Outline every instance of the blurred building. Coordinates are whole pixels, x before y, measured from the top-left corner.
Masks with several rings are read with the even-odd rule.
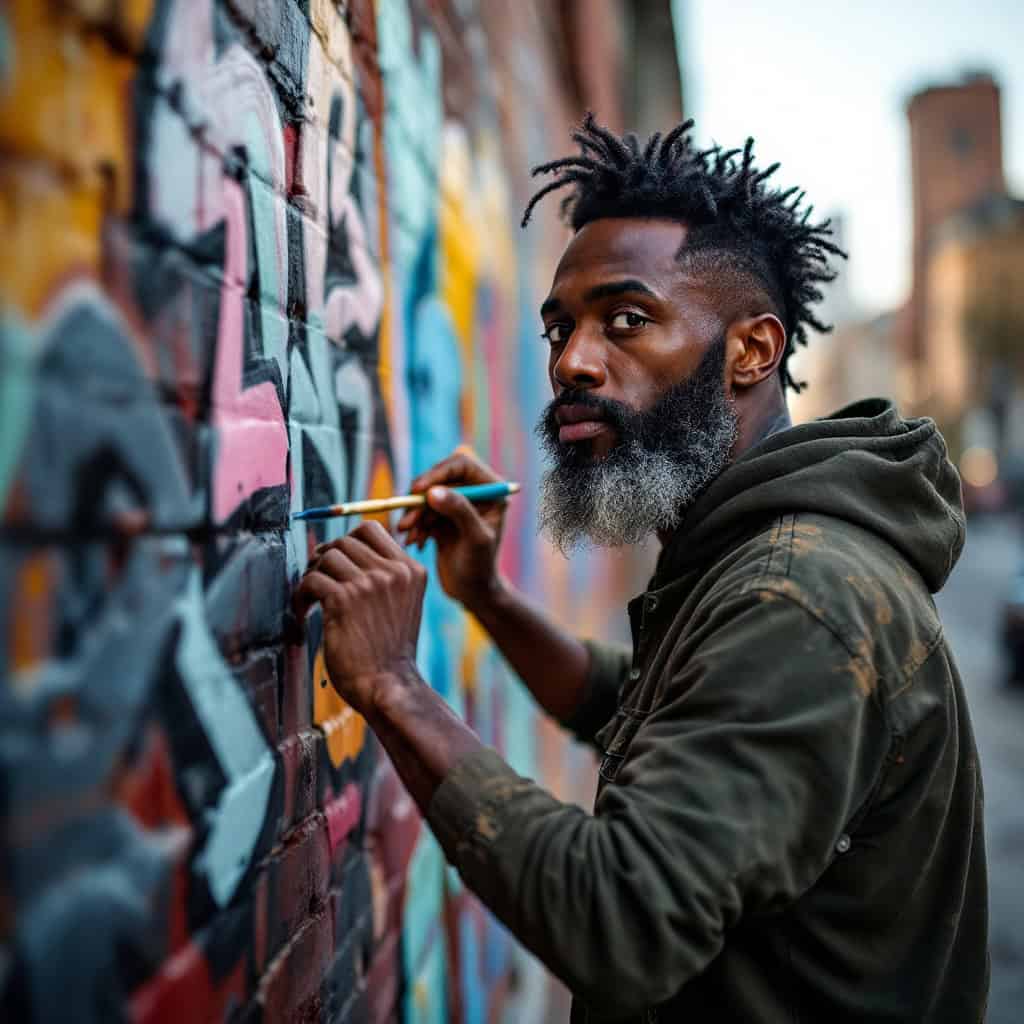
[[[910,133],[913,216],[912,290],[908,325],[908,355],[915,360],[924,358],[925,338],[924,308],[927,268],[936,235],[949,217],[984,198],[1001,195],[1006,191],[1003,172],[999,89],[992,77],[984,73],[969,73],[960,83],[935,85],[914,94],[906,104]]]
[[[668,130],[682,118],[682,89],[671,0],[564,0],[546,7],[553,35],[566,60],[565,76],[578,115],[590,110],[615,131],[631,130],[643,135]]]
[[[791,370],[796,380],[806,382],[807,388],[790,399],[790,408],[795,421],[800,422],[826,415],[862,396],[891,393],[896,356],[893,350],[893,315],[867,317],[857,308],[849,287],[849,276],[841,270],[833,282],[823,286],[823,297],[818,310],[821,321],[833,327],[829,334],[812,335],[806,348],[798,349],[791,362]],[[840,248],[846,249],[847,224],[843,213],[832,213],[830,217],[833,239]]]
[[[1015,490],[1024,469],[1024,293],[1024,202],[1002,195],[987,197],[953,215],[935,234],[926,263],[922,308],[923,324],[921,358],[914,366],[915,406],[938,419],[954,452],[961,457],[961,468],[968,486],[988,486],[998,474]]]
[[[1024,298],[1018,285],[1024,280],[1024,202],[1005,196],[993,196],[980,201],[952,216],[936,234],[926,266],[922,303],[925,340],[922,345],[921,400],[931,407],[933,414],[948,422],[960,419],[968,407],[996,395],[1020,376],[1024,354],[1019,337],[1024,324]]]
[[[969,503],[982,504],[1019,491],[1024,477],[1024,361],[1020,345],[1024,322],[1024,203],[1007,194],[1003,169],[999,88],[989,75],[972,74],[958,84],[927,89],[910,98],[907,109],[911,132],[914,199],[913,289],[905,315],[901,352],[902,396],[909,411],[931,415],[937,420],[960,467]]]
[[[910,133],[913,204],[912,283],[908,301],[900,308],[869,319],[859,318],[834,286],[823,304],[825,318],[837,324],[833,335],[815,339],[797,366],[812,388],[793,403],[799,419],[823,415],[857,398],[878,394],[894,396],[907,414],[933,415],[942,429],[963,475],[969,502],[1024,490],[1024,465],[1024,288],[1024,202],[1007,195],[1003,168],[1000,89],[990,75],[974,72],[955,83],[931,86],[913,95],[906,106]]]
[[[831,334],[812,338],[810,346],[800,353],[799,361],[793,363],[795,378],[808,382],[808,388],[789,401],[795,421],[804,421],[826,415],[859,398],[880,395],[892,395],[898,374],[897,339],[898,313],[888,312],[871,318],[851,318],[844,321],[832,321],[836,326]]]

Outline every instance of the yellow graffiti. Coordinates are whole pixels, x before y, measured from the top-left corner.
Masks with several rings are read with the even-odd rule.
[[[465,131],[460,124],[449,122],[444,129],[440,174],[439,230],[441,250],[441,293],[452,319],[466,362],[472,361],[475,339],[476,295],[483,254],[478,235],[480,219],[472,174],[472,159]]]
[[[338,695],[331,682],[326,666],[322,644],[315,657],[313,673],[314,703],[314,722],[324,734],[329,757],[335,768],[340,767],[345,760],[354,760],[363,749],[366,733],[366,721],[345,700]]]
[[[497,330],[503,340],[515,337],[516,262],[508,213],[508,198],[496,140],[489,139],[485,131],[471,143],[464,126],[450,120],[444,130],[440,171],[439,235],[441,251],[441,295],[451,315],[466,372],[460,411],[464,436],[472,437],[486,460],[497,454],[488,450],[492,439],[492,421],[507,418],[510,410],[493,407],[490,379],[512,380],[516,377],[512,365],[494,365],[495,358],[508,362],[516,346],[503,343],[497,351],[486,349],[483,338],[489,327]],[[485,630],[473,619],[467,616],[464,645],[459,655],[460,674],[465,692],[472,693],[491,645]],[[479,296],[486,283],[492,304],[485,314],[495,323],[483,324]]]
[[[6,77],[0,84],[0,146],[7,156],[0,174],[0,227],[6,240],[0,258],[1,298],[31,318],[41,310],[51,289],[74,272],[96,273],[100,267],[101,224],[105,215],[126,212],[131,201],[131,84],[137,68],[131,52],[139,52],[153,0],[57,5],[30,0],[15,0],[5,6],[8,36],[19,41]]]
[[[11,611],[9,645],[12,687],[21,697],[29,697],[39,677],[33,672],[45,659],[51,643],[51,598],[55,590],[55,584],[52,560],[45,551],[27,558],[17,572]]]

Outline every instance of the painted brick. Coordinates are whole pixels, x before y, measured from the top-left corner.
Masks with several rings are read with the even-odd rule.
[[[280,673],[281,655],[278,647],[252,653],[240,664],[232,667],[234,677],[247,696],[254,709],[269,742],[276,744],[280,737]]]
[[[263,1020],[285,1023],[318,1019],[321,1001],[320,988],[323,976],[332,958],[333,934],[331,914],[323,908],[318,914],[309,918],[267,968],[260,982],[257,999],[263,1010]]]
[[[359,936],[358,941],[372,946],[375,923],[380,919],[379,908],[375,907],[372,874],[377,868],[370,854],[353,845],[345,849],[343,858],[335,857],[332,896],[335,919],[335,933],[339,940],[350,935]]]
[[[60,307],[61,287],[50,278],[55,270],[61,275],[80,272],[81,268],[97,269],[102,255],[98,230],[109,202],[109,182],[99,173],[65,176],[54,168],[27,163],[21,166],[10,164],[0,170],[0,182],[5,200],[3,223],[8,243],[0,254],[0,291],[9,314],[18,309],[23,319],[34,320],[34,336],[46,330],[46,315],[52,317]]]
[[[324,976],[325,1017],[343,1016],[348,1011],[347,1004],[354,998],[364,998],[367,984],[366,972],[371,945],[369,935],[362,931],[339,934],[335,931],[336,948],[332,961]]]
[[[288,738],[277,748],[283,774],[283,804],[277,829],[278,835],[286,832],[311,814],[316,807],[318,733],[310,730]]]
[[[144,38],[148,24],[146,4],[125,4],[115,0],[68,0],[63,6],[67,12],[80,20],[82,27],[100,35],[118,52],[138,57],[143,53]]]
[[[87,31],[80,21],[55,9],[51,11],[25,4],[17,11],[18,27],[26,33],[45,32],[50,44],[42,48],[22,47],[18,53],[22,75],[12,87],[6,88],[0,106],[0,139],[6,152],[40,158],[63,172],[89,173],[103,162],[116,166],[127,153],[121,118],[126,114],[123,93],[137,71],[136,64],[100,33]],[[74,95],[68,96],[68,89],[73,86]]]
[[[412,474],[465,441],[512,478],[535,481],[540,469],[527,435],[545,389],[543,353],[523,346],[565,234],[550,216],[521,236],[514,224],[532,187],[526,170],[563,145],[571,115],[563,61],[547,38],[542,0],[511,16],[489,0],[75,0],[59,5],[13,0],[0,15],[6,50],[0,124],[3,249],[0,258],[0,762],[7,813],[0,943],[0,1017],[31,1020],[128,1018],[136,1021],[367,1022],[516,1019],[506,983],[516,961],[510,940],[450,878],[437,848],[377,740],[326,679],[319,609],[300,627],[288,618],[289,596],[318,542],[342,536],[356,520],[292,523],[294,510],[405,489]],[[431,683],[522,770],[556,782],[586,773],[550,729],[533,745],[537,722],[530,700],[509,698],[510,674],[433,581],[425,603],[420,654]],[[532,496],[525,491],[509,511],[502,570],[538,595],[552,559],[532,528]],[[605,606],[573,607],[566,596],[561,615],[601,627]],[[468,927],[477,951],[452,956]]]
[[[227,978],[218,979],[211,976],[210,961],[201,943],[191,942],[167,961],[159,972],[139,989],[131,1000],[130,1015],[134,1024],[179,1024],[177,1022],[222,1019],[230,1008],[244,1002],[245,987],[244,972],[240,963]]]
[[[382,1024],[394,1020],[399,1006],[399,981],[395,966],[400,956],[400,935],[394,931],[378,942],[367,971],[368,1019],[373,1024]]]
[[[308,728],[312,723],[312,692],[310,680],[310,657],[305,645],[288,643],[283,648],[283,668],[280,700],[281,716],[281,733],[285,736],[292,736]],[[311,616],[314,620],[319,614],[315,609]]]
[[[274,850],[266,862],[268,894],[268,947],[271,958],[284,947],[307,918],[323,909],[327,902],[330,862],[326,823],[321,815],[314,815],[303,822],[286,836],[281,847]]]
[[[242,534],[230,539],[218,540],[205,557],[217,566],[217,572],[207,589],[205,601],[208,624],[222,652],[231,655],[280,641],[283,630],[283,617],[288,595],[284,542],[277,533],[261,533],[256,535]]]

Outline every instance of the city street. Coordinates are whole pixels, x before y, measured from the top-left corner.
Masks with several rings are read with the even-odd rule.
[[[963,556],[949,583],[937,600],[964,679],[980,752],[986,798],[986,821],[992,907],[991,940],[993,971],[988,1024],[1019,1024],[1024,1013],[1024,839],[1024,687],[1007,686],[998,638],[998,627],[1003,597],[1023,551],[1015,524],[1008,519],[973,520]]]

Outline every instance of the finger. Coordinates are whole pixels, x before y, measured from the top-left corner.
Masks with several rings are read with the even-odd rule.
[[[382,560],[380,555],[373,549],[354,536],[355,531],[347,536],[339,543],[338,550],[359,570],[363,572],[381,565]]]
[[[309,571],[315,567],[317,561],[327,549],[328,545],[325,543],[320,543],[315,546],[309,554],[306,566],[304,571]]]
[[[324,601],[333,591],[337,584],[328,576],[316,570],[305,574],[291,595],[291,609],[298,623],[302,623],[309,611],[315,604]]]
[[[409,487],[413,493],[422,493],[432,486],[442,484],[477,483],[500,482],[501,478],[495,471],[466,450],[457,451],[414,479]]]
[[[429,535],[433,532],[442,521],[442,517],[425,505],[415,526],[418,532]]]
[[[407,547],[411,544],[415,543],[418,539],[424,536],[424,529],[420,524],[416,524],[406,532],[402,542],[403,546]]]
[[[319,561],[326,552],[338,546],[343,538],[337,538],[332,540],[321,542],[314,547],[310,556],[306,571],[310,571],[316,568]]]
[[[396,525],[396,529],[404,532],[411,529],[421,517],[423,511],[422,507],[416,507],[405,512]]]
[[[464,535],[472,541],[484,543],[489,539],[487,528],[477,510],[465,496],[447,487],[433,486],[427,493],[427,500],[431,508],[453,522]]]
[[[348,535],[348,539],[355,540],[367,546],[378,555],[386,559],[399,559],[404,561],[409,560],[403,549],[384,527],[376,521],[368,521],[363,523]]]
[[[340,582],[346,582],[362,575],[363,571],[358,564],[351,559],[345,550],[340,547],[332,547],[321,556],[314,571],[328,576]]]
[[[350,535],[345,536],[320,543],[314,548],[308,564],[306,571],[312,571],[318,568],[318,563],[329,551],[337,549],[345,553],[348,558],[352,553],[346,549],[346,544]]]

